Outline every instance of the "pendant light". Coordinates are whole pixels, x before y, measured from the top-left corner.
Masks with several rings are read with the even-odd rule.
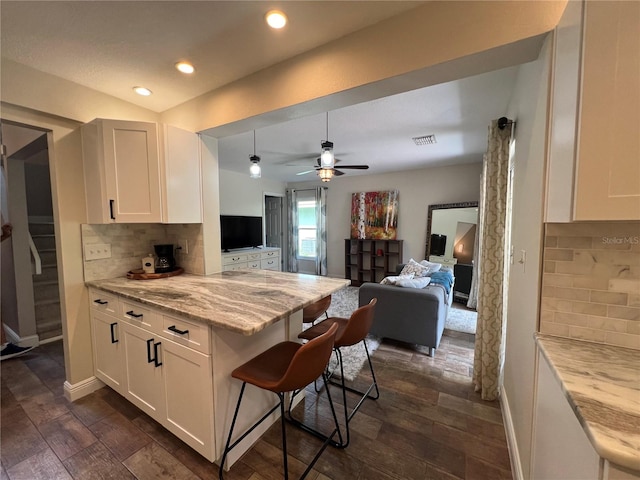
[[[318,170],[318,175],[321,179],[322,182],[329,182],[334,175],[334,170],[331,168],[322,168]]]
[[[328,140],[329,136],[328,125],[328,111],[326,114],[326,138],[321,144],[320,165],[322,169],[333,169],[335,165],[335,158],[333,150],[333,143]]]
[[[250,178],[256,179],[261,177],[261,168],[259,164],[261,158],[255,154],[256,150],[256,134],[254,129],[253,134],[253,154],[249,156],[251,164],[250,169]]]

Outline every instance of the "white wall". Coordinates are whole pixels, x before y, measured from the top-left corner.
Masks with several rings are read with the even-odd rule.
[[[507,427],[511,426],[510,448],[515,468],[515,478],[529,478],[534,391],[535,351],[533,336],[537,330],[542,246],[544,174],[547,116],[549,66],[551,53],[551,35],[549,35],[538,60],[521,66],[516,85],[507,113],[508,117],[516,121],[514,164],[512,242],[515,252],[526,251],[526,263],[523,267],[519,263],[512,264],[508,280],[509,292],[507,316],[506,352],[502,401],[511,417],[506,419]]]
[[[227,215],[263,216],[264,197],[264,193],[279,194],[285,195],[285,190],[286,186],[284,183],[263,178],[257,179],[253,179],[249,177],[249,161],[247,161],[247,175],[220,169],[219,171],[220,179],[220,215]]]
[[[479,180],[482,166],[481,163],[432,168],[376,175],[351,176],[347,174],[342,177],[332,179],[328,184],[327,210],[328,276],[344,278],[344,240],[350,237],[350,213],[352,192],[371,191],[399,190],[398,239],[404,240],[403,258],[405,262],[412,258],[419,260],[424,258],[426,241],[428,205],[432,204],[477,201],[479,197]],[[321,182],[303,182],[288,185],[293,188],[304,188]]]

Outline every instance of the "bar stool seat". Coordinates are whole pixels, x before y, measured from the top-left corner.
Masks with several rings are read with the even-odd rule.
[[[341,442],[342,440],[337,418],[329,390],[326,385],[327,379],[325,370],[331,354],[338,326],[336,325],[314,339],[304,344],[288,341],[279,343],[240,366],[232,372],[232,377],[243,382],[219,468],[219,478],[223,479],[223,470],[226,458],[229,452],[277,409],[280,408],[282,432],[283,452],[284,478],[288,480],[288,469],[285,425],[286,421],[284,404],[285,400],[285,393],[302,389],[322,375],[335,423],[335,428],[332,433],[326,436],[325,442],[300,478],[305,478],[324,450],[329,444],[337,432]],[[247,384],[276,393],[280,402],[267,412],[264,416],[232,443],[231,440],[244,392]]]
[[[379,391],[373,367],[365,339],[373,321],[375,307],[377,299],[373,298],[370,303],[355,310],[349,318],[331,317],[301,332],[297,337],[310,341],[324,334],[337,326],[337,331],[333,349],[337,356],[341,375],[340,383],[330,382],[342,388],[345,424],[346,424],[346,442],[342,441],[342,436],[338,442],[331,440],[332,445],[339,448],[346,448],[349,443],[349,422],[361,406],[365,399],[369,398],[375,400],[379,399]],[[354,389],[345,385],[343,362],[341,348],[358,344],[359,342],[363,342],[372,378],[372,382],[365,392]],[[289,421],[306,431],[326,440],[326,435],[316,431],[289,415]],[[348,410],[346,396],[347,390],[362,396],[349,414]],[[375,387],[375,396],[370,394]]]

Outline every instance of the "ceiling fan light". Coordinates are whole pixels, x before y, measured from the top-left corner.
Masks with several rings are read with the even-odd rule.
[[[333,142],[326,141],[321,143],[322,151],[321,149],[320,164],[321,168],[326,169],[330,169],[334,168],[335,164],[335,157],[333,151]]]
[[[260,157],[256,155],[252,155],[249,157],[251,162],[250,171],[250,178],[255,178],[253,179],[261,178],[261,168],[259,164],[260,160]]]
[[[284,27],[287,23],[287,19],[286,15],[282,12],[277,10],[272,10],[267,13],[265,17],[267,23],[271,28],[276,29],[280,29]]]
[[[329,182],[334,175],[334,170],[331,168],[322,168],[318,170],[318,176],[321,178],[322,182]]]

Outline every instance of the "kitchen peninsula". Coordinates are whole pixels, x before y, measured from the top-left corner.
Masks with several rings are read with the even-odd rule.
[[[240,387],[230,376],[233,369],[276,343],[286,340],[295,340],[302,327],[302,308],[348,285],[348,280],[264,270],[238,270],[202,276],[188,274],[155,280],[131,280],[123,278],[89,281],[95,376],[101,380],[144,411],[212,462],[221,457]],[[238,419],[238,429],[247,428],[277,402],[274,395],[257,390],[247,390],[246,406]],[[228,458],[228,467],[233,464],[278,417],[275,413],[271,419],[245,439]]]

